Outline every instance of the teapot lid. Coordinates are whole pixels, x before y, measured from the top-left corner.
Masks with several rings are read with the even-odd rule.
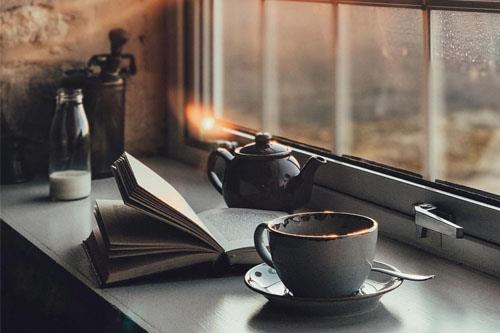
[[[271,159],[285,157],[291,154],[291,149],[288,147],[280,144],[273,140],[272,141],[272,136],[268,133],[257,133],[255,137],[255,142],[246,145],[235,150],[235,154],[240,157],[249,158],[253,158],[264,159],[269,158]]]

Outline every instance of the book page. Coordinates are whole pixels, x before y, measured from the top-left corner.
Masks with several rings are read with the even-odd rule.
[[[171,209],[184,216],[197,225],[210,235],[210,231],[209,230],[187,202],[173,186],[148,167],[129,154],[125,153],[128,162],[139,187],[148,192]]]
[[[124,202],[127,205],[135,208],[146,214],[156,218],[166,223],[191,234],[199,238],[218,252],[223,252],[223,249],[215,238],[182,196],[174,187],[148,167],[135,158],[131,155],[125,152],[119,159],[114,162],[112,170]]]
[[[195,222],[201,222],[197,215],[186,201],[173,186],[148,167],[129,154],[126,155],[133,174],[139,186],[163,202],[167,203],[172,208],[181,214],[186,216]]]
[[[286,212],[272,211],[238,208],[218,208],[199,213],[198,216],[202,219],[205,224],[215,236],[226,252],[233,251],[239,249],[255,247],[253,239],[256,227],[261,223],[266,223],[275,219],[288,214]]]
[[[211,253],[176,253],[172,254],[148,256],[135,258],[117,259],[111,260],[108,267],[109,273],[107,283],[111,283],[144,276],[156,273],[192,266],[199,263],[207,263],[215,261],[218,257],[217,254]]]
[[[144,214],[159,220],[178,229],[186,232],[205,241],[209,245],[218,250],[223,251],[216,241],[200,227],[192,222],[183,215],[183,221],[189,221],[187,222],[180,222],[179,218],[173,217],[158,210],[156,206],[152,206],[146,203],[150,202],[144,197],[137,199],[133,197],[133,193],[128,194],[125,184],[125,179],[119,169],[118,159],[111,168],[111,169],[116,181],[116,183],[122,197],[123,201],[126,205],[134,208]],[[195,230],[192,229],[196,226]]]
[[[163,248],[203,249],[205,251],[211,251],[206,244],[190,234],[164,223],[161,221],[127,206],[121,200],[106,200],[98,199],[96,202],[96,220],[102,233],[108,248],[119,245],[124,246],[135,246]]]
[[[205,262],[214,262],[220,254],[214,253],[199,253],[183,252],[150,255],[146,256],[138,256],[130,258],[107,258],[102,238],[98,228],[95,228],[88,239],[84,241],[84,248],[90,258],[98,279],[101,286],[120,281],[126,280],[151,274],[175,269]]]

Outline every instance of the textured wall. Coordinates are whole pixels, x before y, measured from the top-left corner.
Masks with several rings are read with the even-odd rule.
[[[139,72],[128,80],[125,129],[125,146],[132,154],[147,155],[158,153],[165,145],[166,136],[165,113],[165,84],[163,48],[166,34],[165,27],[165,8],[168,4],[168,0],[47,0],[38,1],[17,0],[2,0],[0,6],[0,35],[1,57],[0,72],[1,108],[4,118],[17,135],[31,139],[28,149],[30,162],[39,170],[45,170],[47,163],[47,143],[49,127],[54,108],[54,96],[63,71],[85,64],[92,54],[110,52],[107,34],[110,29],[120,27],[127,30],[131,37],[124,50],[135,55]]]

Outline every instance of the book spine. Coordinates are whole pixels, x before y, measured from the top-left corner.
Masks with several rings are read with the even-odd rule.
[[[105,285],[101,279],[94,265],[93,259],[92,258],[87,244],[86,241],[83,241],[81,245],[90,264],[91,270],[99,287],[101,288],[105,287]]]

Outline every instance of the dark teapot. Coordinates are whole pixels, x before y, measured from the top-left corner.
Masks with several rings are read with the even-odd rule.
[[[207,172],[209,179],[213,185],[224,197],[226,204],[230,207],[250,208],[270,210],[292,211],[303,206],[309,201],[312,191],[314,175],[319,166],[327,162],[323,157],[311,157],[301,170],[298,162],[291,154],[291,149],[272,140],[268,133],[258,133],[255,138],[255,142],[235,149],[234,155],[224,148],[219,148],[210,154],[207,165]],[[214,171],[215,164],[218,157],[222,158],[226,165],[224,172],[223,184]]]

